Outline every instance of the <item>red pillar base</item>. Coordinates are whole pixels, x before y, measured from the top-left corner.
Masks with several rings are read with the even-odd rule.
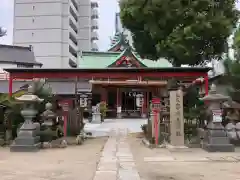
[[[12,97],[13,85],[13,78],[10,74],[9,81],[9,97]]]

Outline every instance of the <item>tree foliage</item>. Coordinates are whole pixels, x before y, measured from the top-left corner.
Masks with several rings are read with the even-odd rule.
[[[240,28],[238,27],[235,32],[233,38],[233,46],[232,46],[234,50],[234,58],[232,59],[228,53],[228,56],[224,59],[223,63],[225,71],[224,80],[225,78],[225,83],[229,85],[229,86],[228,90],[229,94],[233,100],[239,102],[240,104],[240,82],[239,84],[240,78]]]
[[[8,94],[0,94],[0,104],[6,106],[7,110],[4,115],[4,122],[0,121],[0,125],[2,124],[9,130],[13,130],[13,137],[17,136],[16,135],[16,131],[20,124],[24,122],[24,119],[21,114],[22,106],[23,104],[16,101],[15,98],[27,93],[27,90],[21,90],[14,93],[13,94],[10,98]],[[45,100],[41,103],[36,105],[35,109],[39,111],[35,119],[35,121],[39,121],[41,113],[45,110],[45,104],[50,101],[51,101],[52,97],[52,93],[51,88],[46,85],[45,81],[39,80],[32,82],[33,90],[33,94],[37,95],[40,98]]]
[[[238,27],[235,32],[234,34],[233,41],[234,56],[234,57],[236,61],[240,61],[240,28]]]
[[[160,57],[166,57],[174,66],[179,66],[183,64],[198,65],[213,58],[219,58],[226,49],[227,39],[231,33],[237,22],[239,14],[238,10],[235,7],[236,0],[173,0],[169,1],[163,0],[121,0],[120,5],[121,10],[120,14],[123,26],[131,31],[133,36],[133,44],[137,52],[143,57],[155,60]]]

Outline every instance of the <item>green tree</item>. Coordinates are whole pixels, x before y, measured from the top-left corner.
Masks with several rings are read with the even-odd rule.
[[[220,58],[226,50],[227,39],[235,27],[239,16],[239,12],[235,6],[236,0],[173,0],[169,1],[163,0],[122,0],[120,3],[120,15],[123,26],[131,31],[133,36],[133,45],[140,56],[154,60],[160,57],[164,57],[170,61],[175,66],[179,66],[183,64],[198,65],[208,61],[214,58]]]
[[[225,84],[228,84],[229,86],[228,90],[229,94],[233,100],[239,102],[240,104],[240,82],[239,84],[240,78],[240,28],[238,27],[234,33],[233,36],[233,43],[232,47],[234,50],[234,55],[233,59],[230,57],[229,52],[223,62],[224,67],[225,71],[224,77],[223,79]]]
[[[234,57],[236,61],[240,61],[240,28],[238,27],[235,32],[233,38],[233,46],[232,46],[234,50]]]
[[[17,134],[17,128],[18,128],[20,124],[24,122],[24,120],[21,114],[22,106],[22,105],[15,101],[15,98],[27,93],[27,90],[23,90],[12,94],[14,95],[10,98],[8,94],[1,94],[0,97],[0,104],[6,106],[7,110],[4,115],[3,124],[5,128],[6,134],[12,134],[12,137],[15,138]],[[41,113],[45,110],[45,104],[50,101],[51,101],[52,97],[52,95],[51,88],[47,86],[46,85],[45,81],[39,80],[35,81],[33,81],[32,85],[34,88],[32,93],[36,95],[40,98],[45,100],[41,103],[36,105],[36,109],[38,110],[38,113],[35,119],[35,121],[39,121]]]

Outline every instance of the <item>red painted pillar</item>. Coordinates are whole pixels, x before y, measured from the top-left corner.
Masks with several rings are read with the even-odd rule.
[[[207,73],[204,77],[205,85],[205,95],[208,95],[209,82],[208,79],[208,75]]]
[[[64,124],[63,127],[64,135],[66,138],[67,134],[67,112],[64,112],[63,115]]]
[[[102,88],[101,97],[101,101],[105,101],[107,104],[107,92],[105,88]]]
[[[145,91],[144,95],[143,99],[144,97],[143,109],[143,113],[146,114],[147,112],[147,91],[146,93]]]
[[[9,80],[9,97],[13,96],[12,95],[13,87],[13,78],[10,73]]]
[[[119,101],[119,106],[122,106],[122,93],[120,88],[119,87],[119,92],[118,96],[119,100],[118,103]]]
[[[149,104],[149,91],[147,89],[146,96],[146,111],[148,114],[148,110],[149,106],[148,108]]]

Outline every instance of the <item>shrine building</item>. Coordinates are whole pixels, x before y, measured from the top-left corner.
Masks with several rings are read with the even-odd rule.
[[[17,68],[5,69],[9,74],[9,94],[11,95],[13,91],[13,84],[16,79],[23,79],[44,78],[49,81],[50,87],[52,82],[58,79],[63,86],[60,88],[53,87],[55,92],[61,101],[68,104],[69,108],[73,106],[76,96],[79,100],[79,103],[89,109],[104,100],[107,104],[107,116],[112,118],[117,117],[125,118],[134,117],[146,117],[150,100],[154,97],[159,97],[165,104],[166,106],[168,99],[167,87],[169,80],[176,79],[182,86],[186,86],[190,84],[198,78],[203,78],[205,83],[205,92],[208,93],[208,72],[211,68],[203,67],[174,67],[165,59],[160,59],[156,61],[152,61],[147,59],[142,59],[128,44],[122,33],[116,33],[111,46],[107,52],[83,52],[79,55],[77,63],[70,61],[69,64],[72,68],[64,69],[48,69],[40,68],[36,69],[32,68]],[[62,88],[66,88],[65,92],[69,91],[69,93],[60,93],[63,92]],[[69,83],[64,87],[63,85]],[[71,86],[68,84],[71,82]]]

